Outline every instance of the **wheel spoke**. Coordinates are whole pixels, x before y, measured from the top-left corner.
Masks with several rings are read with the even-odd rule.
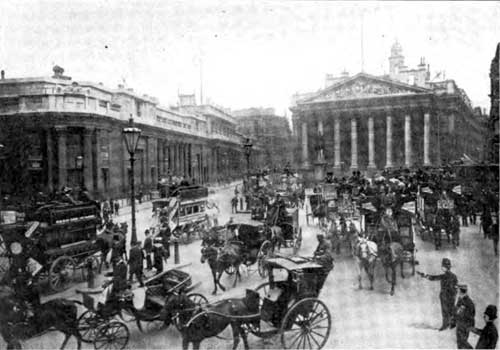
[[[309,338],[309,334],[307,333],[305,333],[305,336],[307,340],[309,347],[309,349],[312,349],[312,346]]]
[[[315,321],[317,322],[311,323],[311,325],[309,326],[314,327],[312,326],[317,325],[321,323],[322,321],[327,320],[328,320],[328,317],[324,317],[324,318],[317,320]]]
[[[293,340],[290,345],[290,348],[293,348],[293,345],[300,339],[301,335],[301,333],[297,334],[292,340]]]
[[[313,333],[315,332],[311,330],[311,332],[310,336],[313,340],[317,346],[319,350],[319,348],[321,348],[320,344],[319,344],[315,338],[312,333]]]

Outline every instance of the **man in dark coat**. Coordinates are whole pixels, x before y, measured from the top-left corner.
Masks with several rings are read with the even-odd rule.
[[[495,349],[498,338],[498,332],[496,326],[494,325],[494,321],[497,317],[497,307],[494,305],[488,305],[483,315],[486,325],[483,329],[471,328],[470,331],[474,333],[479,335],[479,339],[476,345],[476,349]]]
[[[490,231],[491,237],[493,241],[493,244],[495,255],[498,256],[498,252],[499,234],[499,228],[498,217],[495,215],[493,215],[492,218],[492,223]]]
[[[467,285],[462,284],[458,285],[459,295],[456,306],[455,320],[457,341],[457,349],[472,349],[472,346],[468,343],[469,329],[474,327],[475,307],[473,302],[467,293]]]
[[[151,257],[153,249],[153,240],[152,238],[149,230],[145,230],[145,238],[144,242],[143,249],[145,253],[146,263],[146,268],[147,270],[151,270],[153,266],[152,265],[152,257]]]
[[[451,261],[447,258],[442,258],[442,267],[443,273],[438,275],[430,275],[420,272],[418,272],[419,275],[432,281],[439,280],[441,284],[440,297],[441,308],[442,314],[442,325],[439,330],[442,331],[450,327],[454,312],[454,306],[456,294],[457,293],[456,288],[458,281],[456,275],[450,271],[451,269]]]
[[[128,262],[129,266],[129,282],[132,283],[133,279],[133,275],[135,275],[142,288],[144,285],[142,277],[143,275],[143,261],[144,257],[143,253],[141,249],[141,242],[139,241],[134,243],[129,253],[129,258]]]
[[[112,296],[116,297],[120,295],[128,288],[127,277],[127,266],[121,256],[116,257],[116,262],[111,273],[107,273],[105,276],[112,277]]]

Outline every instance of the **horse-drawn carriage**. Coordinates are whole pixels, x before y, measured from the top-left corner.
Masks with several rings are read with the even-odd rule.
[[[274,247],[278,249],[282,246],[286,248],[293,248],[293,253],[296,254],[300,249],[302,242],[302,230],[299,223],[299,210],[296,202],[294,202],[285,196],[277,199],[269,211],[266,223],[268,227],[270,227],[272,235],[271,239]]]
[[[165,320],[161,318],[161,312],[166,299],[174,295],[182,294],[197,305],[202,305],[208,302],[202,294],[196,293],[190,293],[198,284],[193,285],[190,275],[178,269],[171,269],[154,276],[145,281],[145,286],[132,289],[118,295],[113,295],[111,283],[103,289],[91,290],[77,290],[77,293],[82,294],[83,304],[87,310],[78,318],[78,328],[82,341],[93,344],[96,349],[124,349],[128,343],[130,334],[128,327],[124,321],[135,320],[139,330],[144,331],[143,322],[148,329],[160,328],[165,324]],[[173,324],[180,328],[179,322],[174,318]]]
[[[12,264],[19,267],[28,266],[32,273],[40,278],[47,277],[51,290],[60,291],[68,287],[75,277],[76,270],[81,269],[83,279],[89,263],[95,270],[99,265],[97,254],[99,250],[95,243],[98,226],[101,222],[99,209],[96,203],[89,202],[74,205],[64,204],[49,204],[42,206],[26,215],[26,223],[0,224],[0,253],[2,265],[1,269],[5,272],[9,270]]]
[[[318,298],[330,270],[307,258],[296,257],[290,258],[280,257],[266,258],[269,281],[259,286],[254,290],[247,290],[246,297],[239,299],[228,299],[207,305],[202,309],[193,308],[194,303],[186,303],[183,297],[168,302],[165,306],[166,314],[171,315],[177,313],[181,315],[183,327],[181,331],[183,338],[183,343],[187,346],[190,342],[199,347],[201,341],[206,338],[217,335],[229,325],[233,327],[234,347],[236,349],[240,336],[248,349],[246,334],[249,332],[260,338],[280,337],[282,349],[320,349],[324,347],[330,335],[332,320],[331,315],[325,303]]]

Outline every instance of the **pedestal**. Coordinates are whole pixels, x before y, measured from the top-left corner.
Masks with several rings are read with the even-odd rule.
[[[314,164],[314,177],[316,181],[323,181],[325,178],[325,170],[326,162],[323,161],[319,161]]]

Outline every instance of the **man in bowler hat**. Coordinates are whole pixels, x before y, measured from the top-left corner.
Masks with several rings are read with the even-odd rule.
[[[498,332],[496,326],[494,325],[494,321],[497,317],[497,307],[494,305],[488,305],[483,315],[483,318],[486,324],[484,328],[480,329],[472,327],[470,330],[472,332],[479,335],[479,339],[476,345],[476,349],[495,349],[498,338]]]
[[[458,287],[459,294],[456,306],[455,319],[455,324],[452,324],[452,329],[456,323],[457,349],[472,349],[472,346],[468,343],[469,329],[474,327],[475,307],[473,302],[467,293],[467,285],[463,284],[459,284]]]
[[[417,272],[421,277],[426,278],[431,281],[439,280],[441,285],[440,295],[439,293],[442,315],[442,324],[439,331],[443,331],[452,325],[451,321],[452,321],[454,314],[454,310],[455,298],[457,293],[456,289],[458,282],[456,275],[451,272],[451,261],[447,258],[443,258],[441,267],[443,272],[442,274],[434,275],[429,275],[421,272]]]
[[[129,262],[128,260],[129,268],[129,282],[131,283],[133,280],[133,276],[135,275],[142,288],[144,286],[143,279],[143,264],[144,256],[143,252],[141,248],[141,242],[137,240],[133,245],[129,253]]]

